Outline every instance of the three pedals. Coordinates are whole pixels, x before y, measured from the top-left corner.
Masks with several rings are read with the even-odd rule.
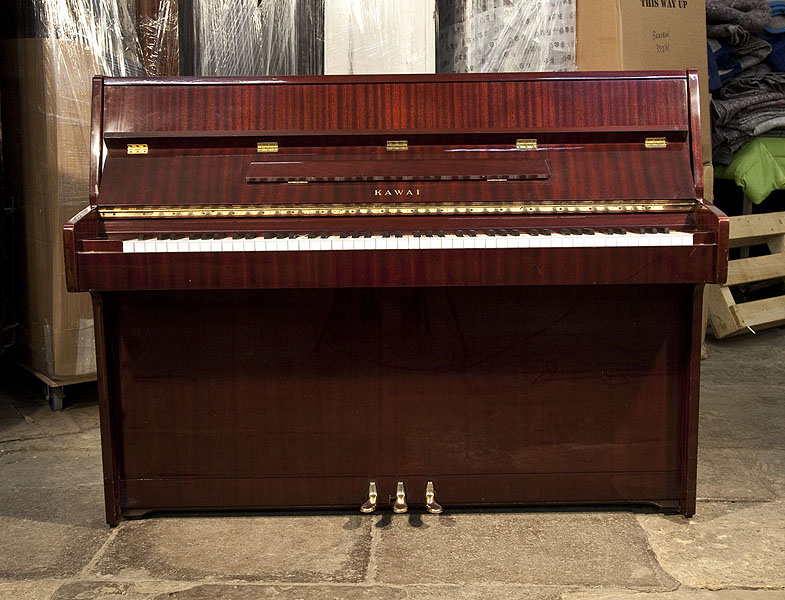
[[[407,513],[408,509],[405,487],[403,481],[397,481],[395,497],[393,503],[393,512],[397,514]],[[436,502],[434,483],[432,481],[428,481],[425,488],[425,507],[428,512],[434,514],[439,514],[443,512],[443,507]],[[375,481],[370,481],[368,492],[368,500],[359,508],[362,513],[372,513],[378,508],[379,499],[377,485]]]

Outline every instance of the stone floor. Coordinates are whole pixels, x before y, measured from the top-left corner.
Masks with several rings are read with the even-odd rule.
[[[65,411],[51,414],[36,380],[7,366],[0,376],[0,600],[180,599],[184,600],[319,599],[488,599],[785,600],[785,330],[775,330],[710,344],[710,357],[703,362],[698,514],[691,520],[644,510],[551,510],[465,511],[434,515],[285,514],[173,517],[128,521],[111,530],[104,524],[97,411],[93,384],[69,388]]]

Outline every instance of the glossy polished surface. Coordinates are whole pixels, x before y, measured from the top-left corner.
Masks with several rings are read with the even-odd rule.
[[[68,289],[92,292],[95,308],[107,522],[156,510],[248,509],[321,507],[359,510],[375,480],[381,510],[390,510],[400,481],[409,507],[424,508],[428,481],[437,487],[439,504],[449,507],[549,503],[648,503],[691,516],[695,503],[702,284],[726,278],[728,218],[703,201],[696,74],[677,72],[134,80],[98,78],[94,81],[91,206],[66,224],[64,234]],[[628,242],[648,232],[680,244]],[[364,209],[386,201],[408,203],[375,212]],[[147,154],[128,154],[128,144],[147,144]]]

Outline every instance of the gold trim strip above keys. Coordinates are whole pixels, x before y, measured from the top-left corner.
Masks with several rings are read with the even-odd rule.
[[[392,215],[407,216],[505,214],[612,214],[662,212],[687,212],[694,209],[696,203],[689,201],[652,201],[648,202],[603,203],[589,202],[555,203],[491,203],[473,202],[459,203],[370,203],[243,205],[148,206],[103,207],[98,209],[102,218],[182,218],[205,217],[219,218],[258,217],[283,217],[380,216]]]

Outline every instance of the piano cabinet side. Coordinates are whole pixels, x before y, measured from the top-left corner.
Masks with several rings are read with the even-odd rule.
[[[117,363],[116,326],[111,295],[92,292],[96,353],[103,474],[106,521],[111,527],[117,525],[123,518],[119,484],[120,462],[119,419],[117,412],[119,405],[119,379],[117,375]]]
[[[715,232],[715,276],[713,280],[709,280],[705,283],[723,284],[727,279],[729,243],[729,217],[714,205],[701,200],[697,204],[695,214],[695,222],[698,230]]]
[[[700,381],[700,358],[702,341],[703,295],[705,286],[701,284],[694,286],[692,300],[688,359],[685,365],[680,421],[680,436],[682,463],[681,474],[682,493],[680,511],[686,517],[692,517],[696,509],[696,492]]]
[[[97,239],[99,232],[99,215],[97,209],[93,206],[88,206],[67,221],[63,228],[63,234],[65,269],[67,289],[71,292],[86,291],[80,287],[78,273],[80,242],[84,239]]]

